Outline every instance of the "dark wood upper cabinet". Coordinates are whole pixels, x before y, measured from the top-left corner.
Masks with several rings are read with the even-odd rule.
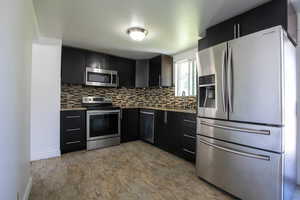
[[[217,44],[231,40],[235,38],[243,36],[259,31],[276,26],[280,25],[287,31],[288,35],[292,42],[296,45],[297,43],[297,15],[295,10],[290,1],[291,0],[272,0],[272,1],[250,10],[242,14],[208,28],[206,32],[206,37],[198,41],[198,49],[201,50]]]
[[[135,72],[135,87],[138,88],[145,88],[149,87],[149,60],[147,59],[143,60],[138,60],[136,61]]]
[[[109,62],[108,69],[118,71],[118,77],[119,87],[134,88],[135,86],[135,60],[124,58],[119,57],[115,56],[109,56]]]
[[[109,69],[109,56],[105,54],[101,53],[94,52],[90,51],[86,51],[86,59],[85,57],[86,63],[86,67],[95,67],[103,69]]]
[[[69,47],[62,46],[61,70],[61,81],[62,83],[75,84],[84,84],[85,62],[85,53],[83,50]]]
[[[235,26],[238,22],[238,18],[236,17],[231,19],[230,19],[214,26],[213,26],[208,29],[206,35],[205,40],[203,43],[200,39],[199,44],[199,48],[204,49],[210,46],[214,46],[214,45],[234,39],[236,36],[235,30]],[[202,45],[204,47],[201,47],[201,43]]]
[[[171,87],[173,84],[173,60],[171,56],[163,55],[159,55],[149,60],[149,87]]]

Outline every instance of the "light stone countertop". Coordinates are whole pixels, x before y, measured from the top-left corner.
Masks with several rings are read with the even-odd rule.
[[[158,107],[142,106],[125,106],[120,108],[125,109],[132,109],[136,108],[137,109],[147,109],[158,110],[167,111],[180,112],[187,113],[196,114],[196,110],[186,109],[178,108],[174,108]],[[61,108],[61,111],[70,111],[83,110],[87,110],[86,108],[82,107],[71,107],[67,108]]]

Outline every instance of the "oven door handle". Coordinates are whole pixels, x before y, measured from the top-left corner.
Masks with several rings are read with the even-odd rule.
[[[105,111],[107,110],[99,111],[93,111],[89,110],[88,112],[87,110],[87,115],[99,115],[112,114],[116,114],[116,113],[120,114],[120,110],[109,110]]]

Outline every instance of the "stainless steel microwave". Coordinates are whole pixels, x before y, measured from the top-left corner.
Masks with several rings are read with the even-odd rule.
[[[85,81],[86,85],[93,86],[113,87],[117,87],[118,85],[118,72],[113,70],[108,70],[96,68],[88,67],[87,66],[86,71],[85,77],[86,83]]]

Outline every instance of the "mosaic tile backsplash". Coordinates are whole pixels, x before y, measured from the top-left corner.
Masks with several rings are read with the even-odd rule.
[[[175,97],[175,87],[163,88],[146,88],[142,89],[112,88],[90,87],[90,86],[67,84],[62,84],[61,89],[61,107],[64,108],[81,107],[81,98],[84,96],[101,96],[110,97],[112,100],[114,105],[122,107],[145,106],[154,107],[173,108],[192,109],[196,109],[196,97]]]

